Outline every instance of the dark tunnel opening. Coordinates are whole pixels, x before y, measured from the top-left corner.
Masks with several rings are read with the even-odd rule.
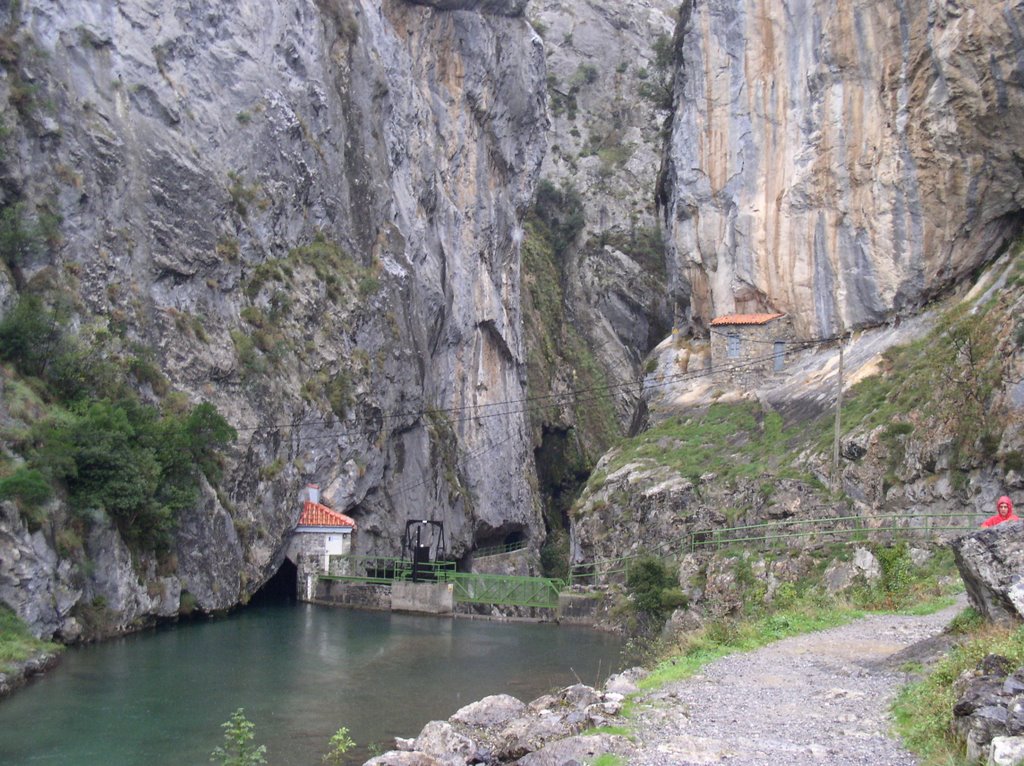
[[[253,605],[292,603],[297,602],[297,566],[286,557],[277,571],[251,598],[248,604]]]

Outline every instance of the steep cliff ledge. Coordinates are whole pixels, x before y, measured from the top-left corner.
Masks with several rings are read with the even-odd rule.
[[[1024,139],[1024,73],[1021,58],[1024,11],[1017,2],[918,0],[911,2],[768,0],[694,2],[686,0],[676,40],[678,65],[670,146],[659,193],[669,249],[669,277],[679,325],[703,328],[716,316],[735,312],[782,311],[792,314],[803,337],[828,336],[913,311],[990,260],[1021,227],[1022,168],[1017,156]]]
[[[8,309],[28,293],[71,307],[70,328],[97,342],[111,359],[127,348],[147,348],[166,383],[141,387],[143,400],[166,408],[168,395],[212,402],[240,435],[219,488],[205,486],[199,505],[178,518],[175,555],[132,557],[99,520],[84,531],[86,555],[109,580],[76,563],[63,579],[54,523],[29,534],[15,518],[4,534],[39,552],[40,569],[12,575],[6,548],[0,596],[27,617],[39,611],[21,585],[28,580],[47,581],[69,597],[49,601],[56,614],[32,625],[39,633],[76,633],[69,620],[81,594],[109,608],[111,624],[123,628],[178,609],[179,593],[188,593],[188,608],[224,609],[246,599],[279,565],[286,536],[298,517],[297,490],[310,480],[321,484],[333,505],[358,520],[357,552],[396,553],[406,517],[443,518],[456,556],[514,533],[532,538],[542,526],[533,496],[529,434],[522,412],[492,405],[525,398],[516,232],[544,154],[544,61],[540,41],[521,14],[522,2],[432,3],[289,0],[272,6],[248,2],[85,2],[44,0],[9,6],[2,16],[0,103],[5,104],[1,189],[5,216],[20,215],[29,228],[56,221],[40,248],[6,257],[0,271],[0,307]],[[7,441],[3,470],[18,466],[25,452]],[[9,421],[22,428],[38,417],[20,412]]]

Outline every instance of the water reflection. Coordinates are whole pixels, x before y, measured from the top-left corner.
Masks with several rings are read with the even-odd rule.
[[[615,669],[621,643],[614,637],[583,629],[545,625],[499,623],[341,610],[303,604],[259,606],[216,621],[186,625],[68,652],[59,669],[0,704],[0,764],[149,765],[204,764],[222,736],[220,726],[239,706],[256,726],[257,740],[268,747],[268,762],[274,766],[317,765],[331,735],[344,724],[361,747],[352,762],[362,762],[369,743],[389,743],[394,736],[414,736],[428,719],[446,717],[463,705],[488,694],[505,692],[527,700],[578,679],[595,684]]]

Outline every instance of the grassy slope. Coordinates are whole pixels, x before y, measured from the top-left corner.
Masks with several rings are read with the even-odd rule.
[[[31,636],[26,627],[6,606],[0,605],[0,672],[7,673],[12,671],[14,664],[28,659],[39,654],[60,651],[62,647],[52,643],[41,641]]]

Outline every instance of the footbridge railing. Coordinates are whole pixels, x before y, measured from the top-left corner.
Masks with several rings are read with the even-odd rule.
[[[318,576],[325,580],[382,585],[419,580],[429,582],[447,582],[452,586],[455,602],[550,608],[557,607],[559,593],[567,586],[563,580],[537,577],[457,572],[455,562],[416,563],[397,557],[333,555],[328,558],[328,568]]]
[[[956,512],[952,513],[924,513],[791,519],[690,532],[688,540],[690,550],[705,548],[715,549],[733,545],[770,549],[799,542],[820,545],[843,543],[889,542],[899,540],[934,539],[957,533],[966,533],[978,527],[978,512]]]
[[[490,604],[529,607],[554,608],[558,607],[559,593],[567,586],[563,580],[539,577],[465,573],[455,573],[449,580],[454,586],[454,597],[456,602]]]
[[[653,556],[664,561],[677,561],[682,555],[700,550],[715,550],[732,546],[767,551],[789,546],[815,547],[833,545],[865,543],[888,543],[904,540],[934,540],[978,529],[979,513],[973,512],[896,514],[793,519],[692,531],[686,537],[634,555],[615,558],[599,558],[571,566],[568,582],[570,586],[593,586],[624,582],[629,567],[639,559]]]

